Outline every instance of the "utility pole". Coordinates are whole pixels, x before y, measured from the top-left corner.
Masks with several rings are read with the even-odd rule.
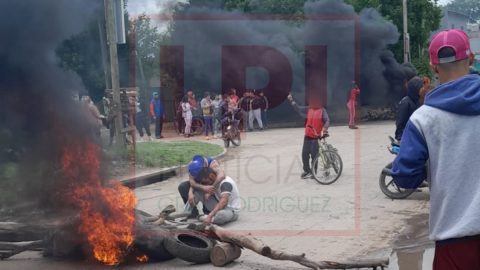
[[[408,32],[408,27],[407,4],[407,0],[403,0],[403,31],[404,51],[404,62],[410,62],[410,40]]]
[[[121,131],[123,127],[123,119],[120,96],[119,70],[118,66],[117,43],[115,20],[114,5],[113,0],[104,0],[106,13],[106,23],[107,39],[109,47],[110,53],[110,60],[111,72],[113,99],[114,104],[117,115],[115,118],[115,129],[116,143],[117,149],[122,151],[126,146],[124,137]]]

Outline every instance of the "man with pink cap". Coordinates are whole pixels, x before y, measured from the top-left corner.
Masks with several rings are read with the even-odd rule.
[[[398,186],[402,188],[415,189],[427,178],[430,190],[430,239],[436,242],[433,270],[480,270],[480,264],[480,144],[478,136],[480,132],[480,76],[470,73],[469,66],[474,62],[474,54],[471,50],[468,36],[462,30],[445,30],[434,36],[429,49],[431,66],[441,84],[426,95],[424,105],[415,111],[408,121],[402,136],[401,149],[393,164],[391,175]]]

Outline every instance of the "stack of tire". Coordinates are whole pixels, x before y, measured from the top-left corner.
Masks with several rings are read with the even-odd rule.
[[[216,241],[205,236],[186,230],[185,231],[176,229],[176,234],[172,236],[155,235],[149,236],[137,236],[137,248],[146,255],[147,255],[150,261],[160,262],[161,261],[167,261],[176,258],[178,258],[188,262],[197,263],[210,263],[210,252],[216,243]]]

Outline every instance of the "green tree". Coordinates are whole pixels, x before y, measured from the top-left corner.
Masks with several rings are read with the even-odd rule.
[[[480,4],[478,0],[455,0],[446,5],[446,9],[447,8],[451,10],[464,13],[472,17],[473,19],[478,20],[480,19]]]

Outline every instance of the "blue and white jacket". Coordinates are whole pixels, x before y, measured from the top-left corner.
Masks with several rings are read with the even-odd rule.
[[[393,164],[391,173],[398,186],[405,188],[416,189],[426,178],[429,184],[430,192],[430,239],[436,241],[443,241],[436,244],[460,240],[465,237],[480,236],[480,86],[480,77],[476,75],[468,75],[440,86],[428,93],[425,100],[425,105],[421,106],[411,117],[407,124],[402,137],[401,149]]]

